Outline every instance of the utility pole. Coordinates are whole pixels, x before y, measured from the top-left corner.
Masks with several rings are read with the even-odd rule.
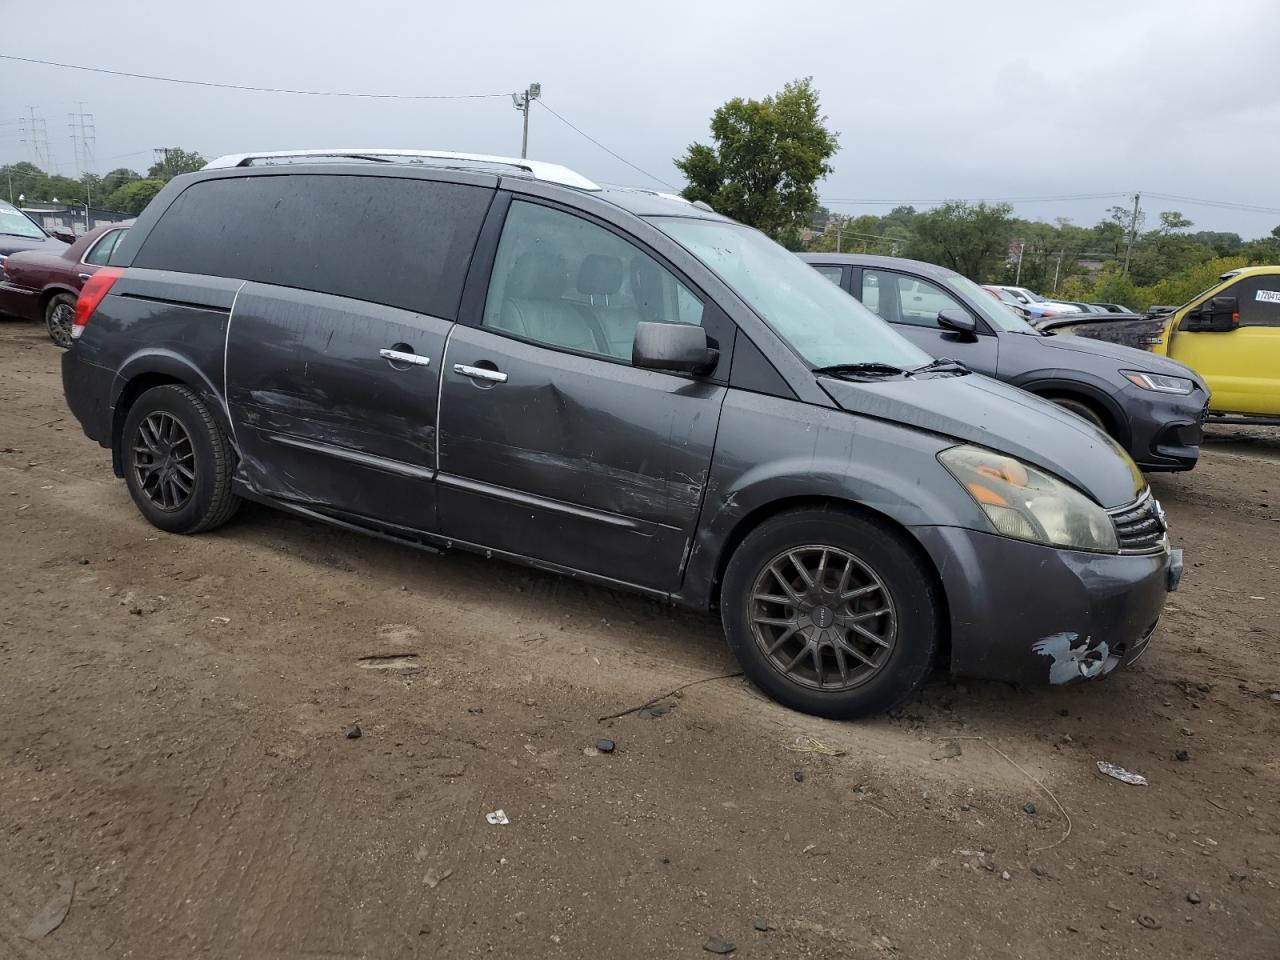
[[[521,159],[527,158],[529,118],[530,104],[532,100],[539,99],[541,94],[541,83],[531,83],[525,91],[511,94],[515,108],[523,112],[523,131],[522,136]]]
[[[1124,263],[1122,275],[1127,277],[1130,264],[1131,252],[1135,237],[1139,213],[1140,193],[1135,193],[1134,198],[1134,203],[1127,243]]]
[[[1053,291],[1056,296],[1058,291],[1059,275],[1061,263],[1064,255],[1065,250],[1060,250],[1055,266],[1055,272],[1053,284]]]
[[[1025,248],[1025,242],[1020,242],[1017,263],[1015,281],[1015,286],[1020,286],[1020,278],[1023,255]]]

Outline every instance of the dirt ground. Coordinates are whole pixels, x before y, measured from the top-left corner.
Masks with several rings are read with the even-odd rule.
[[[680,685],[735,670],[714,621],[633,597],[470,555],[428,555],[247,506],[226,529],[190,539],[165,535],[143,523],[101,449],[84,438],[62,401],[58,352],[35,326],[3,322],[0,339],[0,958],[113,958],[701,957],[711,936],[734,943],[737,957],[907,958],[1023,957],[1277,958],[1280,949],[1280,464],[1277,432],[1215,442],[1192,474],[1151,478],[1189,565],[1148,653],[1133,669],[1089,686],[1032,690],[938,677],[898,715],[854,725],[814,720],[769,703],[739,678],[700,683],[640,714],[596,722]],[[1098,774],[1099,759],[1145,774],[1150,786],[1130,786]],[[24,939],[46,907],[55,921],[74,883],[66,920],[42,938]],[[601,737],[617,741],[611,755],[594,750]],[[486,822],[500,808],[510,823]]]

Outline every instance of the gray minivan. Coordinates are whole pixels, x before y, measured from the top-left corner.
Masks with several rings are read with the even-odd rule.
[[[226,157],[167,184],[83,292],[62,370],[67,401],[89,437],[112,450],[114,467],[147,520],[171,533],[203,532],[229,520],[242,498],[415,546],[477,550],[718,614],[747,676],[782,704],[827,717],[851,717],[889,709],[910,695],[938,662],[961,674],[1054,684],[1102,675],[1141,654],[1181,570],[1180,551],[1170,551],[1162,512],[1130,457],[1088,423],[1038,398],[931,357],[766,236],[675,196],[600,186],[565,168],[533,161],[431,152],[349,149]]]

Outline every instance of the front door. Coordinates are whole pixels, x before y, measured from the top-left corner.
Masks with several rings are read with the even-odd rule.
[[[1211,390],[1211,409],[1217,412],[1280,416],[1280,273],[1240,277],[1234,284],[1213,292],[1210,296],[1231,296],[1237,299],[1240,325],[1231,331],[1175,331],[1170,342],[1169,356],[1191,367],[1205,379]]]
[[[724,339],[727,320],[669,268],[620,234],[572,213],[528,201],[512,201],[497,249],[480,325],[456,327],[448,343],[441,394],[439,500],[441,531],[460,540],[659,591],[676,590],[698,518],[725,390],[726,352],[715,372],[699,377],[635,368],[629,363],[636,325],[640,320],[703,324],[711,337]]]
[[[968,335],[942,328],[937,321],[938,313],[945,309],[958,309],[973,316],[957,299],[937,285],[923,278],[881,269],[864,268],[861,272],[861,302],[893,325],[897,331],[935,358],[948,358],[962,362],[972,370],[990,376],[996,376],[998,356],[998,337],[988,329],[984,320],[976,316],[977,330],[976,335]]]

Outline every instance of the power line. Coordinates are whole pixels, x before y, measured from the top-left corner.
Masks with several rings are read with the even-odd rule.
[[[1218,208],[1270,214],[1280,214],[1280,208],[1274,208],[1238,202],[1203,199],[1162,193],[1148,192],[1147,196],[1168,201],[1195,204]]]
[[[544,100],[533,101],[545,109],[571,129],[624,164],[652,180],[669,188],[674,191],[678,191],[678,188],[666,181],[646,171],[627,160],[579,128],[547,105]]]
[[[1126,192],[1020,197],[992,197],[970,198],[884,200],[865,198],[822,198],[820,202],[824,205],[834,204],[845,205],[859,204],[874,205],[932,205],[952,203],[1004,202],[1008,203],[1027,202],[1049,202],[1106,199],[1132,196]]]
[[[499,98],[509,97],[509,93],[463,94],[402,94],[337,91],[321,91],[287,88],[277,88],[178,78],[129,72],[5,54],[0,54],[0,59],[29,63],[87,72],[185,85],[256,92],[288,94],[306,96],[396,100],[457,100]]]

